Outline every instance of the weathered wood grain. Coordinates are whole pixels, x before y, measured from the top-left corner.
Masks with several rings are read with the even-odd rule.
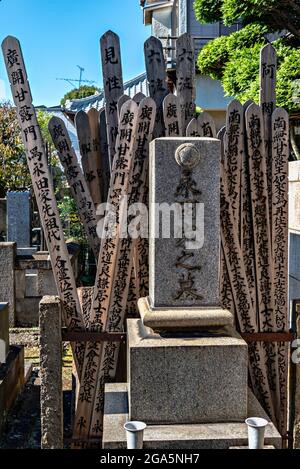
[[[119,98],[123,95],[124,91],[122,71],[122,66],[120,44],[119,37],[111,31],[107,31],[100,39],[100,43],[102,66],[104,93],[106,105],[106,113],[107,135],[109,157],[110,163],[110,167],[112,167],[118,130],[118,110],[117,105]]]
[[[52,181],[47,162],[45,147],[37,120],[35,108],[32,103],[32,97],[20,44],[16,38],[9,36],[2,42],[2,48],[9,81],[21,131],[22,138],[26,154],[28,166],[38,207],[40,218],[45,235],[57,290],[63,306],[64,317],[66,326],[71,330],[84,330],[84,325],[83,317],[77,293],[74,275],[64,237],[54,192]],[[83,350],[81,344],[74,344],[73,348],[74,360],[79,373],[82,365],[82,356]]]
[[[97,220],[95,207],[92,199],[85,179],[81,169],[78,163],[77,158],[65,125],[62,119],[56,117],[52,117],[48,125],[49,131],[58,154],[61,163],[64,169],[65,175],[70,187],[72,195],[75,201],[80,219],[84,227],[89,244],[94,254],[96,259],[98,259],[100,244],[100,240],[97,231]]]
[[[153,137],[156,138],[163,137],[165,132],[163,118],[163,113],[162,104],[164,99],[169,93],[169,92],[166,80],[166,68],[163,51],[162,44],[158,38],[151,36],[144,44],[144,50],[146,71],[150,97],[155,101],[157,110],[156,122]]]
[[[178,99],[179,99],[181,114],[181,119],[183,135],[186,135],[186,130],[189,123],[195,116],[195,99],[196,95],[195,88],[195,58],[193,40],[189,34],[185,33],[177,38],[176,49],[176,64],[177,82],[176,86]]]

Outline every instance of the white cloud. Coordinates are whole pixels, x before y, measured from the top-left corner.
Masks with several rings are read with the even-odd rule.
[[[6,92],[5,83],[1,78],[0,80],[0,101],[2,101],[6,99],[7,99]]]

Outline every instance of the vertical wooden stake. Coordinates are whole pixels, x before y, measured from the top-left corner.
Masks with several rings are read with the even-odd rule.
[[[177,77],[177,93],[180,105],[181,113],[181,119],[183,135],[186,135],[186,130],[189,123],[195,116],[195,99],[196,95],[195,90],[195,57],[193,44],[193,40],[189,34],[185,33],[178,38],[176,46],[177,47],[176,56],[177,65],[176,69]]]
[[[145,42],[144,47],[145,61],[147,77],[149,88],[150,97],[155,101],[157,110],[156,122],[153,137],[154,138],[164,137],[165,133],[162,105],[164,99],[169,93],[169,92],[166,80],[166,68],[163,51],[162,44],[160,40],[153,36],[152,36]]]
[[[120,44],[119,37],[111,31],[107,31],[100,39],[100,43],[104,89],[104,93],[106,104],[106,113],[107,135],[109,157],[110,163],[110,167],[112,167],[118,130],[118,111],[117,104],[119,99],[124,93]]]
[[[80,167],[64,122],[59,117],[52,117],[48,125],[49,130],[62,165],[74,199],[76,203],[79,216],[84,227],[87,238],[89,241],[90,246],[94,253],[96,259],[98,258],[100,245],[100,239],[97,233],[97,220],[95,208],[87,184]]]
[[[28,166],[30,172],[42,226],[45,234],[55,281],[63,307],[65,322],[69,329],[84,330],[83,317],[78,298],[74,275],[64,238],[63,231],[55,197],[52,181],[47,162],[45,147],[37,120],[35,108],[32,103],[32,97],[20,44],[16,38],[9,36],[1,43],[8,76],[21,130],[23,143],[25,148]],[[74,345],[73,350],[77,370],[80,371],[82,362],[82,345]]]

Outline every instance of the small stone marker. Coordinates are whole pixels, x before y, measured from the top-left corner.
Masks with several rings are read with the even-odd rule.
[[[156,104],[157,112],[155,128],[153,134],[153,138],[161,137],[165,135],[165,131],[163,119],[163,113],[162,104],[164,99],[169,93],[166,81],[166,69],[162,45],[161,41],[152,35],[144,44],[145,64],[150,96]]]
[[[61,163],[64,168],[66,177],[71,189],[72,194],[77,206],[79,216],[84,227],[86,235],[89,241],[90,246],[94,253],[96,259],[98,258],[100,245],[100,240],[97,234],[97,219],[94,204],[85,179],[78,163],[77,158],[70,139],[67,130],[63,121],[57,117],[52,117],[48,125],[54,144],[57,150]]]
[[[42,449],[63,449],[63,405],[62,366],[62,344],[61,329],[62,325],[61,320],[62,313],[59,298],[52,296],[44,296],[40,303],[39,317],[40,335],[40,359],[41,393],[40,397],[41,407],[41,427],[42,431],[41,446]]]
[[[31,213],[30,206],[31,204],[30,191],[18,192],[7,192],[6,196],[7,202],[7,242],[17,242],[17,248],[27,248],[31,246]]]
[[[118,132],[118,108],[117,106],[119,98],[124,94],[120,45],[119,37],[111,31],[108,31],[101,37],[100,42],[104,91],[105,101],[107,131],[109,157],[110,163],[110,167],[112,167],[115,150],[116,140]]]
[[[175,95],[170,93],[163,101],[163,111],[165,127],[165,132],[166,136],[170,137],[174,137],[183,136],[182,132],[181,115],[180,105],[179,100]]]
[[[156,140],[150,144],[150,200],[152,204],[167,204],[172,208],[172,204],[177,203],[177,209],[185,203],[197,208],[198,222],[198,247],[187,249],[186,244],[189,235],[185,232],[181,238],[175,238],[172,232],[169,238],[156,237],[156,232],[150,232],[150,306],[156,308],[215,306],[219,304],[219,245],[220,241],[219,232],[220,224],[219,215],[220,141],[213,139],[192,139],[186,138],[170,139],[165,138]],[[158,215],[151,212],[149,216],[156,217],[156,223],[151,224],[158,229]],[[185,164],[184,159],[192,159],[193,165]],[[201,210],[204,210],[204,219],[201,220]],[[170,213],[163,216],[165,222]],[[203,247],[200,237],[204,236]]]
[[[176,64],[177,82],[176,86],[177,90],[177,95],[179,100],[181,112],[181,120],[183,132],[185,136],[188,124],[195,116],[195,57],[193,44],[193,40],[189,34],[185,33],[178,38],[176,45]]]
[[[14,268],[15,270],[16,248],[16,243],[8,242],[10,243],[0,243],[0,302],[8,302],[9,314],[9,321],[10,327],[15,327],[16,298],[15,300],[15,275]]]

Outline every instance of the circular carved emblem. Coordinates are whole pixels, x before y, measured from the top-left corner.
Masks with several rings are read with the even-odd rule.
[[[199,164],[200,160],[200,154],[197,148],[194,144],[189,143],[185,143],[185,144],[180,145],[177,149],[175,153],[175,158],[177,163],[181,166],[187,169],[191,170],[197,166]]]

